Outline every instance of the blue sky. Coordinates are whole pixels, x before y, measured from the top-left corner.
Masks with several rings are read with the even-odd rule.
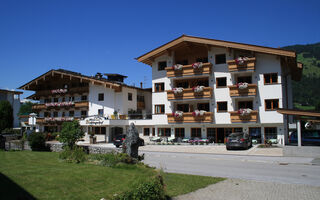
[[[51,69],[62,68],[93,76],[96,72],[109,73],[120,73],[128,76],[126,83],[139,85],[141,81],[147,83],[146,87],[151,87],[151,68],[144,64],[136,62],[135,58],[159,46],[184,34],[223,40],[274,47],[320,42],[320,14],[319,10],[320,2],[308,0],[300,1],[291,0],[263,1],[213,1],[205,1],[201,0],[193,1],[186,0],[152,1],[137,1],[67,0],[0,0],[0,88],[14,89]],[[32,94],[32,92],[27,92],[22,97]]]

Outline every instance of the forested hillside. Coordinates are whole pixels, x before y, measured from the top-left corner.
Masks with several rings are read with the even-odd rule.
[[[293,82],[293,100],[296,106],[302,105],[311,108],[316,105],[320,103],[320,43],[314,43],[316,44],[300,45],[296,45],[284,47],[282,48],[289,50],[293,50],[297,52],[297,58],[298,62],[302,62],[304,66],[302,80],[298,82]]]

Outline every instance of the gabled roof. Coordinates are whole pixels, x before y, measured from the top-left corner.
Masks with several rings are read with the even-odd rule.
[[[93,76],[87,76],[80,73],[67,70],[63,69],[59,69],[55,70],[53,69],[43,74],[23,85],[17,89],[30,90],[29,87],[34,84],[36,84],[41,80],[45,80],[45,77],[49,76],[53,76],[57,74],[65,77],[75,78],[86,81],[103,85],[110,88],[117,90],[121,90],[122,86],[135,89],[142,90],[149,90],[133,86],[130,86],[123,83],[108,80],[105,78],[100,78]],[[34,96],[32,95],[27,98]]]
[[[185,35],[183,35],[157,48],[152,50],[141,56],[137,58],[136,59],[140,62],[142,62],[146,64],[151,65],[154,58],[159,56],[167,52],[171,48],[180,44],[184,42],[188,42],[202,44],[211,46],[215,46],[229,48],[252,51],[256,52],[276,55],[289,57],[296,58],[296,54],[294,51],[286,50],[278,48],[274,48],[261,46],[248,44],[234,42],[219,40],[204,38]]]

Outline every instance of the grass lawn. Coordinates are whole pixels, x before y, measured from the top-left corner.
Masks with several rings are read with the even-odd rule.
[[[303,106],[297,103],[294,103],[294,107],[298,109],[307,111],[311,111],[315,110],[315,106]]]
[[[112,198],[113,195],[128,190],[133,184],[147,179],[157,172],[151,168],[135,167],[112,168],[100,166],[92,164],[80,164],[66,163],[58,159],[58,153],[48,152],[38,152],[24,151],[8,152],[0,151],[0,199],[15,199],[22,194],[29,193],[33,198],[40,199],[91,199]],[[200,188],[206,187],[207,185],[216,183],[225,179],[219,178],[167,173],[164,173],[164,179],[166,186],[166,194],[171,197],[191,192]]]

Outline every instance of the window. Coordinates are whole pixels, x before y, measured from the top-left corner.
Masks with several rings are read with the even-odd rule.
[[[73,97],[69,97],[69,101],[74,101],[74,97],[72,96]]]
[[[104,101],[104,93],[99,93],[98,96],[98,101]]]
[[[73,117],[74,115],[74,111],[69,111],[69,117]]]
[[[167,62],[165,61],[161,61],[163,62],[159,62],[158,65],[158,71],[160,71],[165,70],[165,69],[167,66]]]
[[[277,73],[271,73],[269,74],[264,74],[264,84],[274,84],[278,83],[278,77]]]
[[[51,113],[49,112],[44,112],[44,117],[51,117]]]
[[[154,88],[155,92],[163,92],[164,90],[164,83],[155,83],[155,90]]]
[[[65,112],[62,112],[62,117],[65,117]]]
[[[275,110],[278,108],[279,108],[279,100],[277,99],[268,99],[270,100],[265,100],[265,109],[266,111]]]
[[[216,136],[216,128],[207,128],[207,138],[215,138]]]
[[[53,101],[54,102],[58,102],[58,98],[54,98]]]
[[[128,93],[128,101],[132,101],[132,93]]]
[[[197,58],[196,61],[197,62],[207,63],[208,61],[208,57],[203,57],[201,58]]]
[[[191,137],[195,138],[196,137],[201,138],[201,128],[191,128]]]
[[[44,102],[46,103],[50,103],[51,101],[51,99],[45,99]]]
[[[196,85],[208,87],[209,86],[209,82],[208,79],[198,79],[196,84],[195,87]]]
[[[175,128],[175,135],[176,139],[178,137],[184,138],[185,136],[185,129],[183,128]]]
[[[87,111],[83,110],[81,112],[81,117],[86,117],[87,115]]]
[[[217,102],[217,112],[227,112],[228,110],[227,106],[227,102]]]
[[[242,83],[247,82],[245,83],[251,84],[252,82],[252,77],[250,76],[244,76],[242,77],[238,77],[237,79],[237,83],[241,83],[240,82]]]
[[[275,127],[265,127],[265,140],[273,139],[277,139],[277,128]]]
[[[58,112],[53,112],[53,117],[58,117]]]
[[[94,127],[94,134],[106,134],[106,127]]]
[[[176,87],[189,88],[189,82],[187,81],[180,81],[176,83]]]
[[[165,109],[164,111],[165,108],[164,105],[155,105],[155,114],[164,114],[165,113]]]
[[[104,109],[98,109],[98,114],[99,116],[103,116],[104,112]]]
[[[227,81],[226,77],[222,77],[220,78],[216,78],[216,85],[217,89],[219,87],[226,87],[227,85]]]
[[[249,134],[252,138],[253,139],[257,140],[258,143],[261,143],[261,128],[259,127],[250,127],[249,130]]]
[[[215,55],[215,64],[225,64],[226,62],[226,54],[217,54],[219,55]]]
[[[232,133],[243,132],[243,129],[241,128],[225,128],[225,137],[227,137]]]
[[[155,133],[155,128],[152,128],[152,136],[155,136],[156,132]]]
[[[144,96],[138,95],[137,96],[137,102],[145,102]]]
[[[150,129],[148,128],[144,128],[143,136],[144,135],[145,136],[149,136],[150,134]]]
[[[176,61],[176,64],[187,65],[188,65],[188,60],[186,59],[184,60],[180,60]]]
[[[198,110],[204,110],[208,112],[210,111],[209,104],[210,103],[198,103],[197,108],[198,106]]]
[[[81,97],[81,101],[87,101],[87,96],[86,95],[82,95]]]
[[[189,112],[189,104],[177,104],[177,110],[180,111],[185,112]]]
[[[253,109],[253,102],[251,101],[239,101],[238,104],[238,109],[244,109],[248,108]]]
[[[171,129],[169,128],[158,128],[158,136],[166,137],[170,137],[171,135]]]

